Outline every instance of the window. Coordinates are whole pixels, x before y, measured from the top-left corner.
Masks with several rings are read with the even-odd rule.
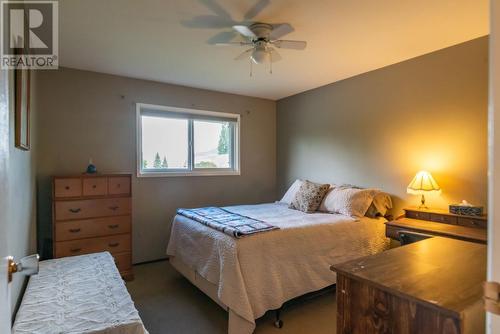
[[[194,175],[239,175],[239,115],[207,111],[142,104],[137,104],[138,176],[171,176]]]

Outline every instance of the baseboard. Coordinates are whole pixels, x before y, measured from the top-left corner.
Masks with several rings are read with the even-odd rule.
[[[166,258],[163,258],[147,261],[135,263],[132,264],[135,266],[141,265],[154,263],[158,262],[167,261],[169,260],[169,257],[164,257]]]

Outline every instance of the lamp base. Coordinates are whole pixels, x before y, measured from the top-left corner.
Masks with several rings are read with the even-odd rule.
[[[421,204],[418,208],[422,210],[428,210],[429,208],[430,207],[426,206],[425,202],[425,198],[423,193],[421,196]]]

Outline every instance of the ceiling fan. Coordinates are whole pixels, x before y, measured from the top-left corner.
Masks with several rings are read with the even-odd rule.
[[[234,25],[231,27],[248,41],[242,42],[236,42],[214,43],[218,46],[252,46],[244,51],[234,59],[236,60],[249,59],[256,64],[271,63],[281,60],[280,54],[276,51],[275,47],[277,48],[301,50],[305,49],[307,45],[307,41],[285,40],[280,40],[281,37],[293,31],[293,28],[288,23],[274,25],[265,23],[254,23],[250,25]]]

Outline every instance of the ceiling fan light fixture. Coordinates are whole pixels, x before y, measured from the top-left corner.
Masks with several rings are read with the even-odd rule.
[[[259,46],[254,49],[254,50],[251,55],[251,60],[256,64],[262,64],[267,62],[270,61],[270,55],[269,53],[264,46]]]
[[[230,46],[234,45],[245,46],[251,46],[250,48],[242,52],[233,59],[237,60],[250,59],[250,69],[255,64],[269,64],[270,73],[272,73],[272,63],[276,62],[282,59],[282,58],[275,48],[284,49],[290,49],[301,50],[305,49],[307,45],[307,41],[287,40],[282,40],[281,37],[293,31],[293,27],[288,23],[274,24],[274,25],[258,22],[256,23],[240,23],[232,26],[233,30],[239,34],[245,41],[239,42],[234,42],[225,40],[221,43],[214,43],[218,45]],[[257,0],[260,2],[265,1],[266,4],[268,0]]]

